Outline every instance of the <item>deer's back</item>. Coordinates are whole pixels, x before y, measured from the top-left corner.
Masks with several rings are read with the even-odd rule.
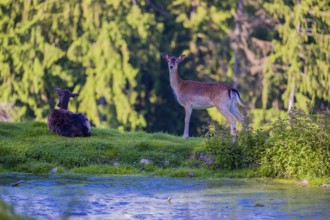
[[[49,130],[62,136],[72,137],[81,136],[89,136],[91,135],[90,130],[90,126],[89,122],[87,118],[84,114],[80,113],[73,113],[67,110],[61,109],[57,110],[57,109],[51,112],[48,117],[48,126]]]
[[[186,103],[190,103],[195,108],[208,108],[217,105],[220,101],[225,99],[229,97],[227,92],[232,88],[227,85],[222,83],[213,83],[199,82],[190,80],[186,80],[181,82],[179,91],[180,91],[177,95],[178,100],[181,105],[185,105]]]

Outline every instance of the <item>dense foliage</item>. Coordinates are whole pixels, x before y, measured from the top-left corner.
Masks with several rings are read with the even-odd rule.
[[[261,158],[265,150],[265,146],[266,142],[269,138],[268,133],[261,130],[254,130],[249,127],[244,128],[235,139],[226,129],[213,127],[209,127],[206,136],[205,147],[205,151],[209,157],[214,157],[214,162],[212,165],[212,169],[216,170],[221,169],[227,169],[232,170],[236,169],[249,168],[253,169],[260,166]]]
[[[290,120],[279,120],[274,123],[272,133],[270,138],[266,144],[266,150],[262,156],[262,160],[261,163],[263,171],[269,176],[276,177],[293,178],[330,176],[330,116],[329,112],[320,112],[317,117],[305,113],[304,111],[293,109],[290,113]]]
[[[220,81],[225,82],[239,89],[251,115],[254,119],[254,128],[260,128],[263,124],[285,113],[290,107],[295,106],[306,109],[306,102],[317,105],[328,102],[330,98],[330,59],[330,6],[327,0],[284,1],[280,0],[269,1],[255,0],[242,1],[218,0],[207,1],[193,0],[166,0],[162,1],[142,0],[103,0],[99,1],[85,0],[72,1],[32,0],[7,0],[0,3],[0,118],[11,118],[17,122],[28,118],[43,120],[56,103],[55,87],[67,88],[80,94],[79,98],[72,104],[69,109],[83,111],[96,127],[107,127],[131,130],[164,131],[175,133],[182,133],[184,111],[175,101],[169,84],[167,67],[160,57],[161,52],[177,55],[181,53],[189,54],[188,60],[180,66],[182,78],[206,81]],[[201,127],[211,120],[223,121],[222,117],[213,109],[193,114],[191,125],[193,134],[201,133]]]
[[[218,129],[210,129],[205,144],[205,150],[209,156],[215,158],[212,168],[216,170],[219,169],[230,169],[257,168],[262,176],[289,178],[306,178],[325,177],[330,175],[330,116],[329,111],[324,110],[312,111],[308,113],[300,109],[292,109],[289,120],[278,119],[269,127],[269,134],[260,130],[255,131],[250,128],[243,130],[236,141],[233,141],[233,137],[227,133]]]

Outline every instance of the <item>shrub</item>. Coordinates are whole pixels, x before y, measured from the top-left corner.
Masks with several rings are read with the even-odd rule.
[[[206,134],[205,150],[208,155],[215,157],[215,161],[212,165],[213,169],[218,169],[220,168],[233,170],[231,169],[250,168],[256,167],[260,164],[261,156],[264,151],[264,144],[268,138],[267,133],[260,130],[254,130],[249,127],[245,127],[238,135],[238,139],[234,141],[234,137],[230,135],[229,130],[224,128],[216,129],[211,126]]]
[[[246,127],[243,131],[239,133],[238,144],[242,150],[242,154],[243,156],[242,161],[243,167],[241,168],[255,168],[259,166],[261,162],[262,155],[264,154],[266,148],[265,144],[269,137],[268,133],[260,129],[256,130],[255,130],[250,127]]]
[[[262,158],[261,164],[262,164],[261,170],[266,175],[272,177],[297,178],[308,177],[322,177],[330,174],[330,144],[329,111],[322,111],[315,114],[312,110],[310,115],[299,109],[293,109],[289,114],[289,120],[278,120],[274,123],[270,138],[266,143],[266,149]]]

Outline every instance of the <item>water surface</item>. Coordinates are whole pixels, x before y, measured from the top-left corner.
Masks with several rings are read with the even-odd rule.
[[[62,175],[47,175],[43,176],[14,174],[0,174],[0,198],[9,204],[13,205],[16,212],[26,214],[37,219],[213,219],[320,219],[330,219],[330,190],[316,187],[309,187],[305,188],[297,186],[280,184],[268,184],[254,180],[230,179],[205,180],[158,177],[132,176]],[[24,181],[14,188],[11,184],[20,180]]]

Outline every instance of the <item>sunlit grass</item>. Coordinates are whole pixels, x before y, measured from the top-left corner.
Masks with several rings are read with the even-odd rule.
[[[186,167],[187,161],[191,160],[191,156],[195,148],[199,147],[203,143],[203,138],[193,138],[185,140],[178,136],[162,133],[128,132],[123,132],[113,129],[103,129],[93,128],[91,137],[68,138],[59,136],[48,131],[46,123],[38,122],[26,122],[22,123],[0,123],[0,171],[12,171],[32,173],[47,173],[54,167],[59,167],[57,172],[62,173],[72,172],[77,173],[100,174],[129,174],[152,173],[159,169],[170,168]],[[140,159],[147,159],[152,162],[146,165],[140,163]]]
[[[259,178],[265,176],[257,167],[249,169],[216,169],[209,167],[202,161],[198,159],[198,155],[206,150],[205,138],[190,138],[185,140],[178,136],[162,133],[130,132],[123,132],[113,129],[107,129],[93,128],[91,137],[68,138],[59,136],[48,131],[47,124],[40,122],[8,123],[0,122],[0,172],[18,172],[40,174],[44,174],[49,173],[52,168],[57,167],[57,173],[98,174],[135,175],[151,175],[177,177],[198,178],[221,178],[225,177],[234,178]],[[308,180],[311,185],[319,185],[330,181],[329,177],[323,178],[312,178]],[[147,164],[140,163],[143,158],[150,162]]]

